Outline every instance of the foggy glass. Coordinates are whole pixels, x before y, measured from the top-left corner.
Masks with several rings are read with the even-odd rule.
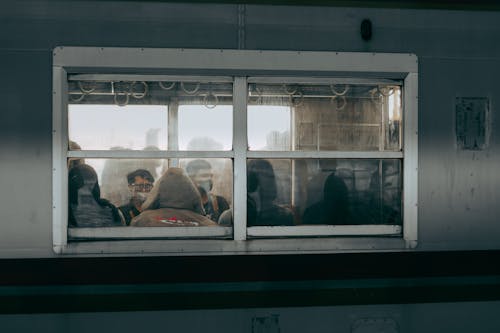
[[[169,161],[160,159],[85,159],[85,163],[94,168],[98,176],[101,197],[110,201],[113,205],[118,206],[124,205],[128,203],[131,197],[131,193],[128,188],[127,175],[132,172],[139,169],[143,169],[148,171],[156,181],[169,166]]]
[[[179,139],[179,150],[209,151],[232,150],[233,124],[233,109],[231,105],[219,105],[212,108],[208,108],[204,105],[180,105],[178,117]]]
[[[275,150],[282,151],[291,149],[290,140],[290,116],[291,114],[290,107],[278,105],[252,105],[248,104],[248,145],[250,150],[263,150],[268,151]]]
[[[383,224],[400,225],[402,221],[401,201],[402,185],[402,176],[401,161],[394,159],[250,159],[247,164],[248,190],[248,226],[263,225],[267,226],[286,225],[342,225]]]
[[[200,81],[184,82],[136,81],[79,81],[69,80],[68,85],[69,91],[68,102],[69,149],[96,150],[141,150],[150,148],[164,150],[232,150],[232,120],[233,88],[231,82],[204,82]]]
[[[125,149],[140,150],[152,147],[160,149],[167,149],[168,106],[162,105],[129,105],[125,106],[109,105],[90,105],[86,104],[78,105],[69,104],[68,109],[68,123],[69,139],[84,150],[102,150]]]
[[[199,160],[203,160],[209,163],[211,168],[209,172],[213,183],[212,188],[210,192],[213,194],[224,197],[225,200],[232,206],[233,190],[233,164],[231,159],[223,158],[191,158],[189,159],[179,159],[179,167],[185,170],[189,177],[189,170],[186,170],[189,163],[193,161]]]
[[[69,175],[68,191],[70,200],[69,209],[69,226],[74,227],[143,226],[217,226],[220,215],[231,207],[233,183],[232,164],[231,159],[125,159],[91,158],[93,159],[74,159],[68,161]],[[194,167],[193,161],[198,162],[202,160],[210,169]],[[145,204],[149,205],[146,210],[141,210]],[[138,174],[142,177],[131,177]],[[141,221],[135,225],[135,220]],[[174,164],[180,167],[175,169]]]
[[[335,150],[348,151],[397,151],[401,149],[401,122],[402,118],[401,95],[401,87],[396,85],[364,85],[344,84],[340,85],[284,84],[266,84],[250,83],[248,90],[248,137],[250,150],[307,151]]]

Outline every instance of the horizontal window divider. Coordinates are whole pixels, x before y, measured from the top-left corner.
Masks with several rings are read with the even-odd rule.
[[[68,238],[105,239],[129,239],[152,238],[181,238],[216,237],[227,237],[232,236],[233,231],[233,227],[158,227],[143,227],[123,226],[121,227],[84,228],[68,228]]]
[[[277,76],[269,77],[264,76],[260,77],[248,77],[248,83],[273,84],[316,84],[321,85],[338,84],[361,85],[402,85],[402,80],[390,79],[381,79],[349,78],[345,78],[339,77],[333,78],[329,78],[285,77],[275,77]]]
[[[363,236],[388,235],[400,235],[402,231],[401,226],[395,225],[301,225],[299,226],[257,226],[247,228],[247,235],[251,237],[261,237],[272,236],[276,237],[283,236]]]
[[[71,242],[64,246],[60,247],[60,253],[69,254],[117,254],[138,255],[159,253],[177,256],[198,255],[264,254],[331,253],[349,251],[376,251],[401,250],[406,248],[406,243],[402,238],[396,237],[366,236],[362,237],[340,237],[322,238],[320,242],[316,237],[302,238],[298,242],[296,238],[268,239],[252,239],[245,241],[236,241],[225,239],[173,239],[166,241],[155,239],[131,239],[101,240],[81,242]]]
[[[249,151],[247,154],[247,158],[336,158],[353,159],[357,158],[390,159],[399,159],[403,158],[403,152],[377,151],[367,152],[363,151],[359,152],[353,151]]]
[[[319,123],[318,126],[341,127],[345,128],[346,127],[355,127],[353,128],[360,127],[380,127],[381,125],[382,124],[372,123],[358,123],[354,124],[350,123]]]
[[[197,76],[163,75],[144,75],[140,74],[136,75],[132,74],[75,74],[67,76],[69,81],[93,81],[98,82],[121,81],[138,81],[161,82],[184,82],[215,83],[232,83],[234,79],[230,76]]]
[[[144,151],[140,150],[136,151],[130,150],[125,151],[119,150],[79,150],[77,151],[68,151],[67,157],[76,158],[119,158],[130,159],[153,158],[157,159],[172,158],[234,158],[234,151]]]
[[[293,51],[257,50],[216,49],[188,49],[140,48],[59,46],[53,49],[53,66],[60,66],[76,70],[99,71],[103,69],[133,69],[137,71],[144,69],[149,70],[188,70],[192,72],[199,69],[225,71],[246,71],[275,72],[284,71],[328,73],[326,72],[372,73],[387,76],[418,72],[418,64],[416,54],[352,52]]]

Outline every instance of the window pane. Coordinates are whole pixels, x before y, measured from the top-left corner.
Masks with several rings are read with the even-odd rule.
[[[227,216],[228,219],[223,221],[220,220],[221,215],[232,206],[233,188],[233,167],[231,159],[217,158],[205,159],[179,159],[179,166],[184,169],[199,191],[202,199],[206,216],[222,225],[226,225],[231,224],[230,215]],[[231,214],[229,211],[227,214]]]
[[[248,105],[248,144],[250,150],[264,150],[268,151],[275,150],[282,151],[291,149],[290,138],[290,124],[291,109],[289,106],[277,105]]]
[[[151,146],[163,150],[232,150],[232,82],[203,82],[199,81],[185,82],[131,81],[76,81],[69,79],[68,84],[69,88],[68,107],[68,118],[70,149],[96,150],[125,149],[141,150]]]
[[[179,105],[179,150],[195,150],[199,151],[210,150],[232,150],[233,122],[232,114],[233,110],[232,105],[219,105],[212,108],[208,108],[204,105]]]
[[[263,225],[267,226],[313,224],[325,225],[380,224],[401,225],[401,195],[402,185],[400,160],[392,159],[371,160],[352,159],[250,159],[247,166],[248,176],[248,201],[247,205],[249,226]]]
[[[259,84],[253,83],[249,85],[248,110],[248,137],[250,150],[278,150],[282,151],[293,150],[312,151],[310,150],[374,151],[401,150],[401,131],[400,126],[402,117],[401,102],[401,85],[366,85],[344,84],[340,85],[284,84]]]
[[[173,159],[169,160],[148,159],[144,160],[132,159],[73,159],[68,161],[69,171],[69,226],[77,227],[142,226],[169,226],[173,227],[186,226],[217,226],[220,215],[229,208],[232,198],[232,164],[230,159],[178,160]],[[173,167],[180,164],[181,168]]]
[[[96,150],[131,149],[135,150],[150,149],[167,149],[168,108],[163,105],[129,105],[121,107],[114,105],[77,105],[69,104],[68,109],[68,126],[70,143],[69,148],[73,150]]]

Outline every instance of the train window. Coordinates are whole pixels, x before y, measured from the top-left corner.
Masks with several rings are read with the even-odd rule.
[[[68,77],[68,235],[70,240],[154,237],[192,238],[229,237],[232,233],[231,224],[218,224],[219,216],[229,208],[232,201],[232,163],[230,158],[211,158],[210,154],[232,149],[232,84],[230,79],[222,80],[208,77],[198,81],[152,81],[109,79],[96,75],[90,81],[75,76]],[[161,158],[163,153],[186,151],[183,155]],[[147,228],[166,225],[170,228]]]
[[[71,48],[54,49],[53,176],[54,222],[54,248],[59,253],[112,253],[135,252],[202,253],[237,253],[374,249],[415,246],[417,238],[417,70],[416,59],[413,55],[211,50]]]
[[[401,161],[396,159],[250,159],[247,164],[248,170],[249,206],[252,210],[248,215],[253,217],[247,221],[249,226],[274,226],[335,225],[338,231],[340,225],[353,226],[362,225],[359,232],[367,231],[369,225],[383,227],[387,234],[398,234],[401,230],[402,213],[401,204]],[[250,233],[256,235],[257,228],[251,228]],[[373,226],[370,230],[376,230]]]
[[[309,151],[313,150],[358,151],[401,151],[401,85],[393,84],[357,84],[304,85],[305,84],[249,84],[248,122],[249,145],[251,150],[272,150],[287,151],[294,150]],[[265,124],[261,119],[266,119]]]

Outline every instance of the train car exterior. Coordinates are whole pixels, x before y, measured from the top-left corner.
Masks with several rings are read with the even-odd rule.
[[[29,331],[40,325],[53,332],[127,331],[143,328],[143,322],[154,322],[148,330],[247,332],[496,332],[500,327],[500,224],[499,131],[500,11],[497,5],[484,1],[455,8],[423,1],[417,4],[397,5],[385,1],[384,5],[319,1],[282,4],[185,3],[167,1],[22,1],[0,3],[2,225],[0,226],[0,326],[8,331]],[[179,225],[179,214],[153,223],[177,223],[179,228],[93,227],[94,216],[79,226],[71,206],[71,167],[82,161],[93,167],[102,197],[112,204],[106,207],[123,206],[130,199],[128,189],[144,189],[147,184],[129,181],[120,174],[122,198],[113,190],[113,173],[127,163],[130,169],[141,160],[156,181],[166,183],[169,167],[185,168],[194,159],[210,160],[216,180],[210,185],[227,198],[231,223],[206,229],[220,220],[216,209],[210,208],[219,220],[199,218],[196,223]],[[350,211],[344,214],[341,227],[316,222],[328,211],[321,196],[327,178],[345,189]],[[287,222],[251,220],[253,210],[266,206],[262,198],[267,193],[249,189],[254,182],[261,185],[270,181],[258,175],[274,169],[274,203],[290,212]],[[206,129],[212,119],[195,110],[193,106],[221,114],[216,135]],[[141,225],[134,215],[121,223]],[[266,106],[270,114],[253,119]],[[196,143],[197,133],[210,133]],[[321,187],[311,186],[321,178]],[[123,111],[130,108],[130,120]],[[193,118],[181,117],[193,111]]]

